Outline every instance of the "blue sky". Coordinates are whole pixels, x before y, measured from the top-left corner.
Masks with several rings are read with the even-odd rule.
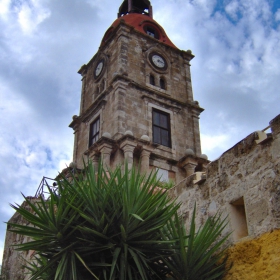
[[[88,62],[97,51],[102,37],[107,29],[116,18],[121,1],[101,0],[0,0],[0,167],[0,192],[1,196],[0,215],[0,259],[5,237],[5,223],[14,214],[8,203],[22,203],[21,192],[27,195],[34,195],[43,176],[55,177],[61,169],[71,162],[73,145],[73,131],[68,127],[73,115],[79,115],[81,79],[77,72],[82,65]],[[280,65],[280,2],[268,0],[228,0],[224,1],[206,0],[152,0],[155,20],[164,28],[169,37],[178,48],[185,50],[191,49],[196,56],[192,61],[192,76],[194,97],[205,110],[201,115],[200,124],[203,152],[212,160],[218,157],[224,152],[252,132],[266,127],[271,119],[280,113]]]

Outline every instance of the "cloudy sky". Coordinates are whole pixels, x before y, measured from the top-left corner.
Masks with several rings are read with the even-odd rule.
[[[77,70],[96,53],[103,35],[112,22],[116,19],[118,8],[123,0],[0,0],[0,184],[0,263],[4,242],[6,225],[2,222],[8,221],[13,212],[8,203],[22,202],[20,191],[27,195],[34,195],[43,176],[54,177],[72,159],[73,133],[68,126],[74,114],[78,115],[81,83]],[[229,148],[252,132],[266,127],[271,119],[280,113],[280,0],[152,0],[155,20],[162,25],[169,37],[178,48],[185,50],[191,49],[196,56],[192,62],[192,75],[194,96],[205,110],[201,115],[200,124],[203,152],[212,160],[218,157]]]

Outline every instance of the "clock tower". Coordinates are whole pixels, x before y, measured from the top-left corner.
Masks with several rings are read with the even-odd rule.
[[[127,160],[129,167],[133,165],[140,166],[142,172],[148,172],[152,169],[158,169],[163,180],[171,179],[176,182],[196,171],[201,171],[207,161],[201,154],[199,126],[199,115],[203,110],[193,98],[190,70],[190,62],[194,56],[190,50],[186,51],[179,50],[170,40],[162,27],[154,20],[151,3],[147,0],[124,0],[119,9],[118,17],[106,31],[102,40],[98,51],[88,63],[82,66],[78,73],[82,75],[82,86],[80,110],[79,116],[74,116],[70,126],[74,131],[75,137],[73,161],[78,168],[83,168],[83,158],[92,160],[95,165],[101,157],[106,166],[113,167]]]

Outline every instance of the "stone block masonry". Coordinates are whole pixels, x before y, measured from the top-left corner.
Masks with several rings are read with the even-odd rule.
[[[229,280],[264,279],[280,279],[280,244],[279,240],[280,234],[280,142],[280,114],[269,123],[272,133],[268,133],[263,141],[257,144],[259,132],[254,132],[227,151],[218,159],[208,164],[206,168],[206,180],[200,184],[194,184],[194,175],[189,176],[172,189],[172,194],[182,204],[180,212],[184,215],[187,227],[196,201],[197,211],[196,222],[198,226],[204,222],[206,218],[220,211],[223,217],[227,217],[229,222],[224,233],[232,233],[227,245],[233,245],[229,250],[229,262],[233,261],[233,267],[225,279]]]

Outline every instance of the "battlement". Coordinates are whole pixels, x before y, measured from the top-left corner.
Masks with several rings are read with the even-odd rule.
[[[205,171],[205,178],[198,184],[195,180],[195,174],[188,177],[179,183],[173,190],[173,194],[182,204],[181,210],[186,219],[186,225],[195,200],[199,211],[197,217],[198,224],[202,223],[207,217],[212,215],[220,209],[224,216],[229,216],[228,232],[233,231],[231,242],[235,242],[246,236],[251,237],[257,237],[263,233],[280,227],[280,208],[277,202],[280,198],[280,118],[280,114],[269,123],[272,133],[268,133],[260,140],[260,136],[261,132],[253,132],[224,153],[216,160],[209,163]],[[237,210],[241,213],[234,214]],[[239,230],[243,234],[238,234]]]

